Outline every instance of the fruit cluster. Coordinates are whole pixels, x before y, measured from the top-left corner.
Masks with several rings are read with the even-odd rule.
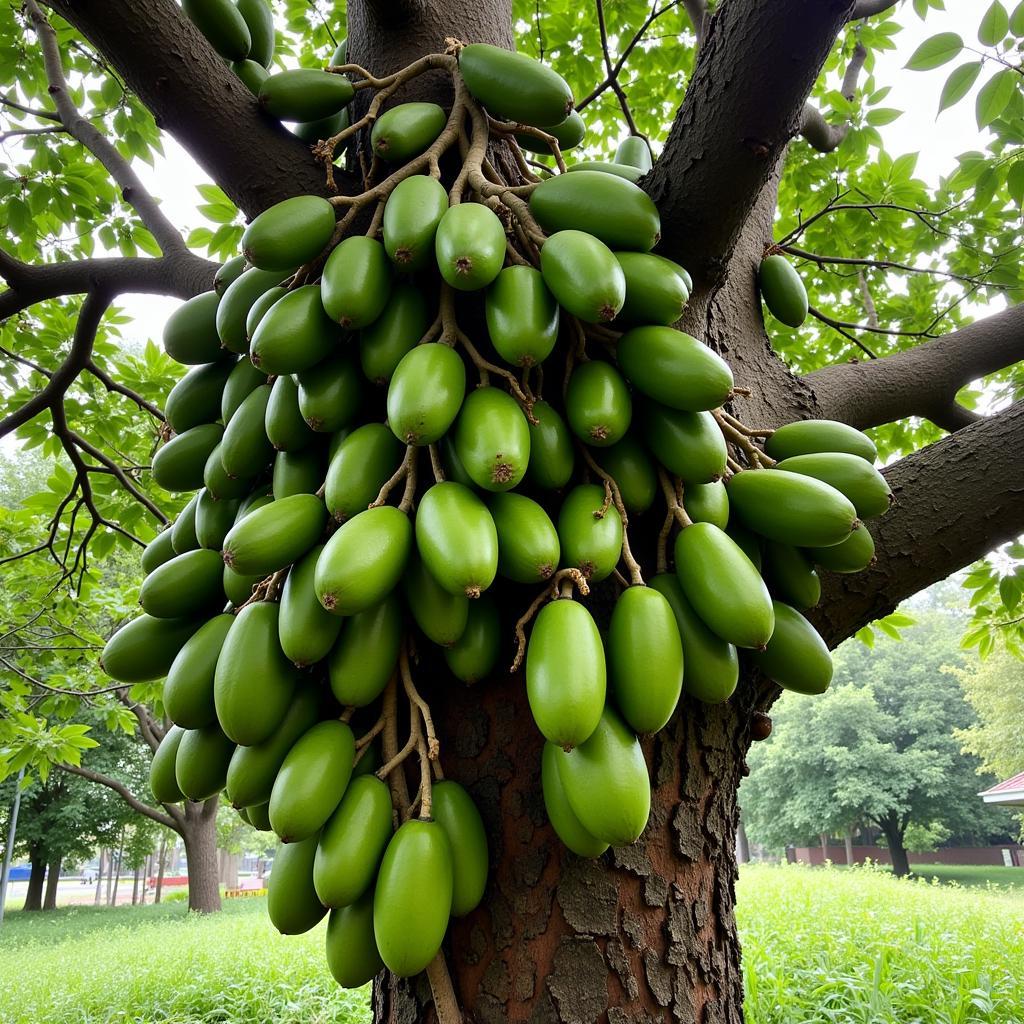
[[[254,218],[212,290],[185,302],[166,323],[165,350],[190,369],[166,399],[168,438],[154,458],[153,478],[168,491],[196,493],[179,517],[143,554],[142,614],[113,635],[102,656],[105,671],[126,682],[163,678],[170,728],[153,761],[152,786],[159,800],[205,799],[223,790],[245,819],[281,838],[270,884],[269,913],[281,932],[304,931],[332,908],[326,943],[331,969],[342,985],[361,985],[383,965],[403,976],[423,970],[440,948],[450,914],[467,914],[481,900],[487,876],[487,845],[481,818],[465,790],[443,776],[433,718],[412,677],[417,656],[436,644],[455,678],[472,683],[491,675],[500,656],[503,608],[529,605],[515,626],[532,715],[545,740],[541,777],[547,812],[563,843],[584,857],[636,840],[649,818],[650,780],[639,737],[665,727],[685,692],[703,702],[726,701],[738,683],[740,647],[780,686],[818,693],[831,681],[831,656],[802,613],[821,593],[815,564],[846,573],[869,564],[873,544],[860,520],[885,511],[890,497],[867,437],[836,422],[799,422],[772,433],[750,429],[724,408],[738,396],[728,364],[699,340],[675,329],[693,285],[685,269],[651,252],[660,237],[659,211],[633,180],[652,165],[645,140],[627,139],[612,162],[565,168],[560,146],[579,143],[583,126],[564,80],[527,57],[470,44],[379,81],[353,65],[338,69],[377,93],[364,116],[315,147],[329,175],[335,149],[365,130],[375,156],[359,196],[289,198]],[[447,69],[455,86],[452,110],[411,102],[380,113],[383,97],[427,67]],[[666,513],[649,582],[630,545],[629,517],[644,517],[661,494]],[[601,582],[620,589],[605,636],[582,600]],[[460,170],[446,189],[438,161],[452,147],[461,147]],[[409,740],[398,745],[399,693],[407,697]],[[504,151],[517,180],[509,182],[488,154]],[[555,160],[542,168],[523,154],[543,147]],[[419,787],[410,800],[406,769],[419,761]]]

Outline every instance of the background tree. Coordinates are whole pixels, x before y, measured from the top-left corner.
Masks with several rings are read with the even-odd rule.
[[[898,504],[874,529],[878,561],[868,573],[830,582],[815,621],[831,645],[892,609],[901,599],[1016,537],[1024,526],[1024,495],[1017,485],[1024,412],[1018,398],[1023,312],[1018,306],[971,324],[968,300],[1020,300],[1021,80],[1013,66],[1024,14],[993,3],[975,40],[932,38],[910,62],[923,72],[961,58],[933,77],[943,102],[975,101],[980,140],[934,189],[916,177],[914,155],[886,153],[877,128],[896,117],[872,69],[905,18],[933,16],[934,0],[801,0],[588,4],[485,2],[307,4],[286,0],[277,9],[283,62],[323,64],[347,20],[348,58],[378,74],[396,70],[452,37],[511,46],[513,17],[522,49],[549,59],[569,80],[592,127],[591,148],[606,151],[625,123],[655,139],[661,158],[643,183],[662,211],[663,252],[688,267],[696,286],[681,325],[726,354],[744,388],[743,418],[769,428],[806,416],[832,416],[875,431],[885,455],[909,454],[886,470]],[[7,69],[2,103],[9,147],[3,191],[8,244],[0,258],[6,398],[1,426],[60,460],[47,493],[18,519],[19,554],[62,592],[85,593],[103,553],[148,539],[171,511],[143,470],[159,429],[158,395],[146,377],[171,373],[158,352],[122,358],[109,305],[123,291],[189,296],[210,286],[215,266],[189,250],[189,240],[219,256],[233,249],[239,227],[231,203],[247,218],[291,194],[326,191],[321,169],[303,144],[269,120],[171,0],[58,0],[0,11],[0,67]],[[449,772],[469,786],[490,823],[496,864],[485,907],[451,930],[455,987],[466,1010],[481,1020],[589,1020],[601,1015],[737,1022],[742,992],[733,914],[735,796],[750,739],[751,714],[772,704],[775,688],[748,672],[737,696],[724,707],[687,706],[648,749],[655,787],[652,823],[640,844],[584,866],[559,850],[542,818],[535,771],[538,752],[521,689],[500,684],[432,694]],[[217,229],[182,240],[127,162],[153,158],[168,131],[194,156],[221,189],[206,196]],[[796,337],[764,323],[754,284],[758,261],[773,241],[800,263],[814,298],[816,323]],[[412,1018],[426,994],[385,979],[375,993],[378,1019]],[[338,173],[341,191],[359,189],[355,176]],[[439,95],[436,81],[402,96]],[[979,418],[978,377],[986,380],[984,417]]]

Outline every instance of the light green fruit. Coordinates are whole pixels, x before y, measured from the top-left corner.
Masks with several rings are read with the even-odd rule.
[[[886,480],[869,462],[857,455],[843,452],[826,452],[794,456],[777,463],[776,469],[806,475],[827,483],[846,496],[853,504],[859,517],[866,519],[879,516],[888,511],[892,500],[892,493]]]
[[[525,55],[487,44],[478,43],[463,47],[459,52],[459,69],[470,93],[492,113],[502,119],[539,127],[561,124],[573,110],[573,98],[571,89],[563,78],[547,66]]]
[[[270,832],[272,831],[269,821],[269,800],[263,803],[249,806],[239,810],[240,815],[243,809],[247,818],[252,827],[258,831],[265,832]]]
[[[425,566],[419,557],[414,556],[410,561],[402,580],[406,603],[416,623],[429,640],[443,647],[449,647],[460,639],[466,628],[470,601],[464,594],[453,594],[443,588]]]
[[[202,624],[202,620],[190,619],[183,620],[161,619],[142,614],[119,628],[106,643],[99,659],[100,668],[112,678],[120,682],[144,682],[165,677],[174,659],[185,643]]]
[[[578,568],[589,581],[598,582],[611,575],[621,556],[623,534],[622,519],[614,504],[609,502],[605,509],[605,492],[602,485],[584,484],[575,487],[567,494],[559,511],[558,528],[563,565]]]
[[[548,817],[557,835],[569,850],[581,857],[597,858],[608,849],[608,843],[596,838],[585,829],[569,805],[559,773],[558,762],[562,752],[556,744],[546,742],[543,749],[541,774],[543,796]]]
[[[328,117],[335,114],[348,104],[354,95],[352,83],[342,75],[334,75],[318,69],[301,68],[279,72],[269,76],[260,89],[259,101],[268,114],[281,120],[306,122]]]
[[[212,422],[220,418],[221,397],[227,380],[233,368],[233,363],[227,359],[194,367],[179,380],[168,394],[164,410],[166,422],[174,432],[179,434],[193,427]]]
[[[429,343],[412,348],[400,361],[390,382],[387,399],[388,423],[396,437],[405,444],[426,445],[435,443],[447,432],[462,405],[466,383],[465,367],[460,356],[448,345]]]
[[[419,286],[400,280],[394,283],[388,303],[375,321],[360,332],[359,340],[360,362],[364,375],[376,384],[387,384],[402,358],[417,345],[428,329],[430,321],[426,299]]]
[[[334,646],[342,625],[341,619],[327,612],[317,600],[314,584],[315,568],[324,545],[317,545],[290,569],[280,596],[279,638],[282,651],[288,659],[298,666],[312,665],[324,658]]]
[[[509,266],[502,270],[486,292],[485,313],[490,340],[500,357],[513,366],[532,366],[542,362],[549,356],[557,340],[559,323],[558,304],[544,283],[542,274],[531,266]]]
[[[495,387],[480,387],[466,397],[455,424],[454,435],[455,450],[464,469],[476,485],[488,491],[507,491],[518,485],[525,475],[530,455],[530,433],[527,419],[517,401],[505,391]]]
[[[387,110],[375,120],[370,137],[371,148],[376,156],[389,163],[402,164],[426,150],[441,134],[447,120],[447,115],[442,107],[434,103],[424,102],[410,102],[397,105]]]
[[[245,326],[245,333],[251,347],[251,341],[259,324],[273,305],[288,293],[288,289],[282,286],[275,286],[266,291],[255,300],[246,315]]]
[[[267,909],[271,922],[278,932],[288,935],[302,934],[312,929],[327,914],[327,908],[322,905],[317,897],[313,883],[312,870],[319,837],[315,835],[303,841],[289,844],[279,844],[274,857],[273,868],[268,885]]]
[[[171,527],[171,543],[175,554],[179,555],[194,550],[200,546],[196,530],[195,518],[198,506],[199,493],[192,496]]]
[[[486,594],[468,604],[466,625],[457,641],[445,649],[444,654],[448,667],[457,678],[467,683],[474,683],[485,679],[495,669],[501,646],[501,626],[498,610],[490,596]]]
[[[626,295],[626,279],[620,266],[610,248],[594,235],[580,230],[559,230],[547,239],[541,251],[541,271],[545,284],[559,302],[569,313],[589,323],[605,323],[615,318],[624,304]]]
[[[705,522],[710,523],[724,530],[729,522],[729,507],[728,492],[724,483],[719,480],[704,484],[689,484],[684,489],[683,497],[684,509],[693,522]]]
[[[821,694],[829,687],[833,672],[832,656],[817,631],[799,611],[777,600],[774,604],[776,627],[772,637],[764,651],[754,652],[753,662],[763,673],[785,689],[804,694]]]
[[[225,429],[220,446],[220,462],[229,477],[245,480],[254,478],[266,469],[273,457],[273,448],[267,436],[265,426],[266,414],[271,392],[271,385],[263,384],[252,391],[242,402]]]
[[[150,768],[150,788],[158,803],[173,804],[183,800],[184,796],[177,783],[175,772],[175,764],[178,747],[184,734],[184,730],[175,724],[167,729],[152,758]]]
[[[571,478],[575,461],[572,438],[566,423],[555,409],[545,401],[539,401],[534,404],[532,412],[535,423],[530,423],[530,458],[527,470],[527,478],[534,486],[547,490],[558,490],[565,486]]]
[[[800,549],[769,541],[765,546],[765,575],[772,593],[796,608],[807,609],[817,605],[821,596],[821,584],[810,558]]]
[[[392,270],[383,244],[375,239],[355,234],[343,240],[332,252],[325,265],[320,286],[323,306],[328,316],[347,330],[357,330],[368,326],[375,321],[387,305],[390,295]]]
[[[498,536],[498,572],[506,578],[519,583],[539,583],[550,578],[559,565],[560,555],[560,543],[557,530],[543,507],[528,497],[517,493],[494,494],[488,503]]]
[[[342,522],[365,510],[376,498],[381,488],[399,466],[402,452],[400,445],[386,424],[370,423],[357,428],[342,441],[332,459],[327,473],[324,497],[329,511],[335,520]]]
[[[198,425],[177,435],[157,450],[153,459],[152,472],[155,482],[166,490],[176,492],[194,491],[203,486],[203,470],[210,453],[220,442],[223,429],[218,423]]]
[[[248,56],[250,60],[256,62],[265,68],[269,67],[274,55],[276,41],[273,14],[266,0],[235,0],[237,8],[245,21],[250,33],[251,44]]]
[[[489,208],[477,203],[462,203],[449,209],[440,220],[435,237],[435,254],[442,277],[451,286],[460,291],[471,291],[486,287],[498,276],[505,258],[506,246],[505,229],[496,214]]]
[[[623,271],[626,281],[626,293],[625,302],[619,314],[620,321],[629,324],[671,325],[679,320],[689,296],[689,291],[679,273],[681,269],[665,258],[648,253],[616,252],[615,257]]]
[[[652,155],[649,144],[643,136],[632,135],[625,138],[618,146],[615,155],[615,162],[632,166],[645,173],[651,170],[653,165]]]
[[[326,470],[326,451],[322,444],[315,444],[299,450],[291,452],[280,451],[275,455],[273,473],[273,497],[277,500],[299,494],[315,494],[324,482]]]
[[[220,406],[220,418],[226,426],[245,398],[254,390],[267,382],[267,375],[253,366],[248,356],[242,356],[232,367],[223,389]]]
[[[653,504],[658,488],[657,469],[649,454],[633,432],[629,432],[616,443],[599,451],[598,459],[602,467],[617,483],[624,506],[628,513],[643,513]]]
[[[478,906],[482,899],[487,880],[489,862],[486,833],[479,811],[467,791],[455,781],[443,780],[434,784],[432,792],[432,814],[435,821],[441,824],[447,834],[452,852],[453,884],[451,915],[455,917],[465,916]]]
[[[148,575],[160,565],[173,558],[175,553],[172,543],[172,530],[168,528],[159,533],[144,549],[141,558],[141,566],[144,574]]]
[[[216,500],[233,500],[240,499],[250,492],[252,485],[252,480],[247,477],[230,477],[225,471],[221,458],[221,442],[212,449],[203,466],[203,483],[208,493]]]
[[[273,305],[260,322],[253,337],[250,356],[253,364],[266,374],[275,375],[300,372],[308,369],[330,356],[337,350],[342,339],[342,331],[325,313],[321,299],[321,291],[319,285],[305,285],[291,291]]]
[[[226,779],[227,767],[236,745],[225,736],[218,725],[214,723],[201,729],[185,730],[179,743],[175,759],[175,778],[179,789],[189,800],[200,802],[215,796],[223,789]]]
[[[235,524],[225,539],[223,551],[224,563],[237,573],[247,575],[260,573],[267,575],[295,562],[319,541],[327,521],[326,509],[320,498],[309,494],[298,494],[274,501],[251,512]]]
[[[877,458],[877,449],[869,437],[853,427],[841,422],[829,420],[805,420],[787,424],[774,432],[765,443],[765,452],[773,459],[782,460],[801,455],[823,452],[844,452],[859,456],[872,464]]]
[[[217,661],[234,618],[229,614],[221,614],[210,619],[187,641],[173,661],[167,675],[162,694],[165,712],[176,725],[189,729],[199,728],[212,724],[216,719],[214,696],[214,677]]]
[[[217,295],[222,295],[226,289],[248,266],[244,256],[240,254],[225,261],[216,273],[214,280],[214,290]]]
[[[391,594],[377,605],[352,615],[344,622],[341,633],[328,658],[328,672],[331,689],[340,704],[347,706],[365,707],[378,697],[393,674],[397,664],[404,627],[401,605],[397,595]]]
[[[565,397],[566,414],[572,431],[586,444],[597,447],[608,447],[622,439],[629,427],[632,416],[632,402],[629,390],[620,373],[610,364],[601,360],[589,360],[576,366],[570,377]]]
[[[299,195],[284,200],[266,209],[251,221],[242,235],[241,246],[243,254],[250,264],[263,270],[288,272],[316,258],[329,242],[334,231],[336,218],[333,206],[324,197],[313,195]]]
[[[498,559],[498,541],[493,519],[483,502],[469,489],[451,480],[431,486],[421,499],[415,522],[416,545],[428,570],[448,592],[475,598],[490,586],[496,574]]]
[[[303,418],[299,405],[298,386],[291,375],[281,375],[274,381],[265,416],[265,433],[273,448],[279,451],[296,451],[305,447],[315,440],[314,434]]]
[[[318,433],[334,433],[349,425],[358,412],[362,396],[362,379],[352,355],[347,351],[341,351],[325,359],[311,368],[297,374],[299,409],[309,428]]]
[[[585,139],[586,127],[582,118],[576,111],[572,111],[564,120],[554,126],[545,126],[541,129],[547,134],[555,138],[561,152],[565,153],[577,147]],[[515,135],[516,142],[522,149],[544,155],[552,152],[548,142],[534,135],[518,131]]]
[[[373,912],[374,894],[371,888],[357,902],[331,911],[326,932],[326,958],[328,967],[336,982],[344,988],[351,989],[359,988],[373,980],[384,968],[384,963],[377,948],[373,927]]]
[[[676,410],[651,401],[643,403],[642,430],[646,443],[659,462],[674,475],[679,476],[686,485],[714,482],[724,476],[727,460],[727,449],[724,437],[713,415],[708,411],[693,412]]]
[[[631,165],[605,161],[585,160],[574,163],[567,168],[568,171],[579,173],[583,172],[611,174],[635,184],[643,176],[643,172]]]
[[[216,331],[224,348],[239,354],[247,354],[249,350],[249,338],[246,331],[248,315],[254,303],[267,291],[280,285],[289,271],[268,271],[250,267],[229,285],[221,299],[216,311]]]
[[[192,297],[175,309],[165,323],[163,331],[163,342],[166,353],[171,359],[186,365],[206,364],[220,360],[224,356],[216,327],[220,298],[216,291],[211,290]]]
[[[220,552],[225,538],[235,520],[240,503],[238,499],[217,499],[205,488],[198,492],[195,517],[196,538],[201,547]]]
[[[758,282],[762,298],[770,311],[780,322],[791,328],[799,328],[806,318],[808,311],[808,298],[805,286],[798,273],[783,255],[778,253],[768,257],[761,262],[758,273]]]
[[[447,191],[440,181],[428,175],[412,175],[399,183],[387,200],[382,223],[382,234],[386,252],[398,269],[408,273],[426,268],[434,255],[435,236],[440,222],[449,207]]]
[[[872,535],[864,524],[860,524],[852,532],[848,538],[837,545],[807,549],[808,556],[819,566],[830,571],[842,573],[850,573],[862,571],[874,562],[874,541]]]
[[[199,615],[225,603],[222,583],[222,564],[219,551],[199,548],[179,555],[160,566],[144,579],[140,592],[139,603],[147,614],[162,619],[178,619]]]

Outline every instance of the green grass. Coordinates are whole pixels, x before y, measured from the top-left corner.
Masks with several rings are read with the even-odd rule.
[[[1018,867],[933,864],[916,864],[911,866],[914,875],[927,881],[936,881],[946,884],[954,884],[967,887],[1006,887],[1011,889],[1024,890],[1024,868]]]

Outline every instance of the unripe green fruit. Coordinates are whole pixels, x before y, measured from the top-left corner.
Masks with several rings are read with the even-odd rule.
[[[545,401],[538,401],[531,410],[536,423],[529,423],[530,439],[530,458],[527,470],[527,478],[534,486],[548,490],[557,490],[565,486],[571,478],[575,461],[572,438],[565,422],[557,411]]]
[[[773,459],[782,460],[801,455],[822,452],[845,452],[859,456],[872,464],[877,458],[877,450],[870,438],[855,428],[841,422],[829,420],[805,420],[787,424],[774,432],[765,443],[765,452]]]
[[[860,523],[852,532],[848,538],[837,545],[807,549],[808,556],[818,565],[830,571],[842,573],[851,573],[861,571],[873,563],[875,550],[873,537],[865,525]]]
[[[259,386],[267,383],[267,375],[253,366],[248,356],[244,356],[235,362],[226,381],[221,397],[220,410],[220,418],[226,426],[246,397]]]
[[[214,723],[201,729],[185,730],[178,745],[175,761],[175,778],[179,789],[190,801],[204,801],[218,794],[224,787],[228,765],[236,745],[225,736],[218,725]]]
[[[383,244],[375,239],[356,234],[345,239],[333,250],[324,267],[320,285],[323,307],[329,317],[347,330],[358,330],[374,322],[386,306],[390,295],[392,270]]]
[[[360,363],[365,377],[377,384],[387,384],[404,355],[417,345],[430,325],[427,302],[420,288],[408,282],[399,280],[393,286],[388,303],[374,322],[362,330],[359,337]]]
[[[542,130],[556,139],[560,150],[563,154],[576,147],[583,141],[586,133],[586,127],[582,118],[576,111],[572,111],[564,120],[554,126],[544,126]],[[553,152],[546,141],[531,134],[516,132],[515,138],[518,145],[524,150],[544,155]]]
[[[478,809],[465,789],[455,781],[445,780],[434,783],[432,790],[432,816],[444,829],[448,837],[452,853],[453,873],[452,916],[462,917],[474,910],[482,900],[487,879],[489,861],[486,834]]]
[[[556,744],[546,742],[543,749],[541,774],[543,795],[547,814],[557,835],[569,850],[581,857],[596,858],[608,849],[608,843],[594,837],[584,828],[570,806],[559,775],[558,762],[562,752]]]
[[[119,628],[107,642],[99,659],[100,666],[107,675],[120,682],[144,682],[165,677],[174,659],[187,640],[193,635],[202,623],[202,619],[159,619],[143,614]]]
[[[266,436],[274,448],[279,451],[296,451],[304,448],[315,440],[314,433],[303,418],[299,405],[298,385],[291,375],[280,375],[274,382],[266,408],[265,423]]]
[[[766,649],[753,654],[753,662],[761,671],[782,687],[802,694],[821,694],[828,688],[833,672],[833,661],[827,647],[815,628],[795,609],[777,600],[774,604],[776,627]]]
[[[172,312],[163,328],[163,342],[166,353],[172,359],[185,365],[206,364],[218,361],[224,358],[216,325],[216,320],[221,299],[217,292],[211,290],[192,297]]]
[[[269,289],[255,300],[246,315],[245,326],[245,333],[251,347],[251,342],[260,323],[270,309],[275,304],[288,293],[288,289],[279,285]]]
[[[415,522],[416,545],[426,567],[446,591],[475,598],[492,584],[497,570],[498,552],[497,535],[493,519],[483,502],[466,487],[451,481],[432,485],[421,500]]]
[[[308,369],[330,356],[337,350],[342,338],[341,329],[324,313],[320,287],[316,285],[305,285],[289,292],[275,303],[259,323],[252,340],[250,357],[254,365],[267,375],[298,373]]]
[[[485,679],[494,669],[500,652],[501,642],[501,625],[497,608],[490,596],[485,594],[478,599],[468,603],[466,625],[457,641],[445,649],[444,654],[449,668],[456,677],[466,683],[474,683]]]
[[[327,514],[321,498],[308,494],[298,494],[275,501],[256,510],[235,524],[225,539],[223,553],[224,562],[237,573],[247,575],[260,573],[267,575],[295,562],[319,540],[326,524]]]
[[[144,574],[148,575],[160,565],[173,558],[175,553],[172,544],[172,530],[167,528],[157,535],[145,548],[141,557],[141,564]]]
[[[649,144],[643,136],[632,135],[625,138],[618,146],[615,155],[615,162],[632,166],[645,173],[651,170],[653,165],[652,155]]]
[[[723,482],[717,481],[705,484],[689,484],[683,489],[684,509],[693,522],[705,522],[710,523],[724,530],[729,522],[729,504],[727,488]]]
[[[273,449],[266,435],[265,421],[271,390],[270,384],[262,384],[251,392],[242,402],[225,429],[220,446],[220,459],[222,467],[229,477],[244,480],[254,478],[266,469],[273,457]]]
[[[165,619],[177,619],[200,615],[214,607],[223,605],[225,597],[222,585],[222,563],[219,551],[200,548],[177,556],[159,567],[144,580],[140,592],[139,602],[146,614]]]
[[[435,255],[442,276],[447,283],[459,291],[471,291],[486,287],[499,275],[505,257],[506,245],[505,229],[496,214],[489,208],[477,203],[462,203],[446,211],[438,225],[435,240]]]
[[[268,72],[264,66],[254,61],[246,59],[247,60],[232,62],[231,66],[232,70],[253,95],[258,97],[260,88],[268,76]]]
[[[288,275],[288,271],[269,271],[252,268],[247,270],[228,286],[216,310],[216,330],[223,347],[239,354],[247,354],[249,350],[249,339],[246,328],[249,313],[254,303],[267,291],[278,286]]]
[[[220,441],[212,450],[205,461],[203,469],[203,483],[207,492],[217,501],[242,499],[252,489],[252,479],[247,477],[232,477],[228,475],[224,468],[221,458],[222,443]]]
[[[216,420],[220,417],[221,397],[234,363],[226,359],[216,362],[194,367],[177,382],[168,395],[165,405],[164,412],[167,423],[175,433],[179,434],[193,427]]]
[[[573,432],[586,444],[597,447],[607,447],[621,440],[628,429],[632,418],[632,402],[628,387],[620,374],[611,364],[600,360],[591,360],[578,364],[570,376],[565,398],[566,414]]]
[[[477,486],[489,491],[507,491],[518,485],[525,474],[530,456],[530,435],[528,422],[517,401],[507,393],[495,387],[482,387],[471,392],[466,398],[455,424],[454,437],[455,450],[464,469]]]
[[[269,67],[274,54],[276,42],[273,16],[266,0],[236,0],[237,9],[245,21],[250,33],[251,44],[248,56],[250,60],[264,67]]]
[[[399,363],[389,385],[387,401],[388,423],[396,437],[405,444],[428,445],[436,442],[448,431],[462,404],[466,386],[465,367],[460,356],[446,344],[430,343],[414,347]]]
[[[342,351],[328,357],[311,368],[297,374],[299,410],[310,429],[318,433],[334,433],[349,425],[358,412],[362,396],[362,379],[352,355],[347,351]]]
[[[611,574],[620,559],[623,535],[621,516],[613,503],[609,502],[605,509],[605,491],[603,486],[594,484],[577,485],[566,496],[559,512],[558,531],[561,547],[563,565],[578,568],[589,581],[598,582]]]
[[[440,222],[449,207],[447,191],[440,181],[427,175],[413,175],[400,182],[387,200],[382,223],[382,234],[386,252],[399,270],[409,272],[424,269],[433,257],[435,237]]]
[[[558,533],[550,518],[541,505],[526,496],[516,493],[494,494],[488,504],[496,528],[498,540],[498,572],[506,578],[519,583],[539,583],[550,578],[558,567],[560,558],[560,545]]]
[[[778,462],[776,469],[806,475],[825,482],[846,496],[853,504],[859,517],[864,519],[879,516],[888,511],[892,498],[892,493],[884,477],[866,460],[856,455],[842,452],[828,452],[794,456]]]
[[[658,488],[657,470],[649,454],[634,433],[630,432],[613,445],[601,449],[597,454],[601,466],[616,481],[625,509],[630,513],[643,513],[653,504]]]
[[[247,266],[247,262],[244,256],[240,254],[225,261],[214,276],[214,290],[218,296],[222,295],[228,286],[243,273]]]
[[[268,114],[281,120],[296,121],[312,121],[335,114],[350,102],[354,94],[352,83],[342,75],[333,75],[318,69],[301,68],[279,72],[269,76],[260,89],[259,102]]]
[[[529,266],[510,266],[501,271],[486,293],[485,312],[489,336],[495,350],[503,360],[514,366],[531,366],[540,363],[550,355],[558,336],[559,317],[558,304],[547,288],[540,272]]]
[[[371,888],[357,902],[331,911],[326,932],[326,957],[329,970],[337,983],[345,988],[354,989],[366,984],[384,970],[384,965],[376,945],[373,928],[373,913],[374,893]]]
[[[341,633],[328,658],[328,670],[331,689],[339,703],[363,708],[377,698],[384,689],[398,662],[399,650],[404,630],[404,623],[400,600],[396,594],[391,594],[378,604],[351,616],[344,622]]]
[[[378,117],[374,123],[370,136],[371,148],[376,156],[389,163],[402,164],[426,150],[441,134],[447,120],[447,115],[442,107],[434,103],[422,102],[402,103],[391,108]]]
[[[644,439],[654,455],[670,473],[680,477],[685,484],[710,483],[724,476],[727,460],[727,449],[725,439],[712,414],[706,411],[694,412],[675,410],[651,401],[643,404],[641,421]]]
[[[270,207],[254,218],[243,233],[241,244],[243,254],[252,265],[266,271],[288,272],[316,258],[331,239],[335,225],[334,207],[324,198],[314,195],[301,195],[289,198]]]
[[[568,171],[610,174],[623,179],[632,183],[638,182],[644,173],[631,165],[605,161],[585,160],[574,163],[567,168]]]
[[[177,492],[193,491],[203,486],[203,470],[209,454],[220,442],[223,430],[219,424],[211,423],[194,427],[174,437],[159,449],[153,459],[152,470],[154,481],[166,490]]]
[[[291,567],[280,595],[279,638],[281,649],[289,660],[299,666],[312,665],[326,657],[336,642],[342,623],[340,618],[327,612],[317,599],[314,584],[315,570],[323,545],[316,545]]]
[[[402,450],[394,435],[385,424],[369,423],[357,428],[342,441],[330,464],[327,474],[324,497],[329,511],[336,521],[342,522],[365,510],[376,498],[382,486],[391,476],[400,462]]]
[[[625,302],[619,315],[621,321],[628,324],[647,324],[670,325],[679,320],[690,295],[676,265],[662,257],[647,253],[617,252],[615,257],[623,271],[626,281],[626,293]]]
[[[808,298],[806,289],[798,273],[782,254],[775,254],[768,257],[761,262],[758,273],[758,282],[762,297],[769,310],[782,323],[791,328],[799,328],[806,318],[808,311]]]
[[[177,782],[175,772],[175,762],[178,749],[185,730],[173,724],[166,732],[152,758],[150,769],[150,788],[157,801],[166,804],[178,803],[185,798]]]
[[[470,600],[462,593],[453,594],[443,588],[424,565],[421,558],[414,555],[406,569],[402,580],[406,603],[416,623],[430,641],[443,647],[449,647],[461,637],[466,627]]]
[[[812,563],[806,553],[797,548],[769,541],[765,546],[765,567],[769,588],[774,596],[785,599],[788,604],[800,609],[808,609],[818,604],[821,596],[821,585]]]
[[[545,284],[559,302],[569,313],[589,323],[603,323],[614,319],[624,305],[626,293],[626,279],[611,249],[592,234],[578,230],[560,230],[547,239],[541,251],[541,271]]]
[[[573,98],[571,90],[563,78],[547,66],[525,55],[487,44],[472,44],[459,51],[459,70],[471,94],[493,114],[501,119],[541,127],[561,124],[573,110]]]
[[[251,34],[245,19],[231,0],[182,0],[182,10],[221,56],[230,61],[246,59],[251,47]]]
[[[319,837],[315,835],[303,841],[289,844],[279,844],[274,857],[273,868],[268,885],[267,909],[272,924],[281,934],[294,935],[309,931],[327,914],[327,908],[320,903],[313,884],[312,871]]]
[[[171,543],[175,554],[179,555],[194,550],[200,546],[196,530],[195,519],[198,506],[199,493],[192,496],[171,527]]]

